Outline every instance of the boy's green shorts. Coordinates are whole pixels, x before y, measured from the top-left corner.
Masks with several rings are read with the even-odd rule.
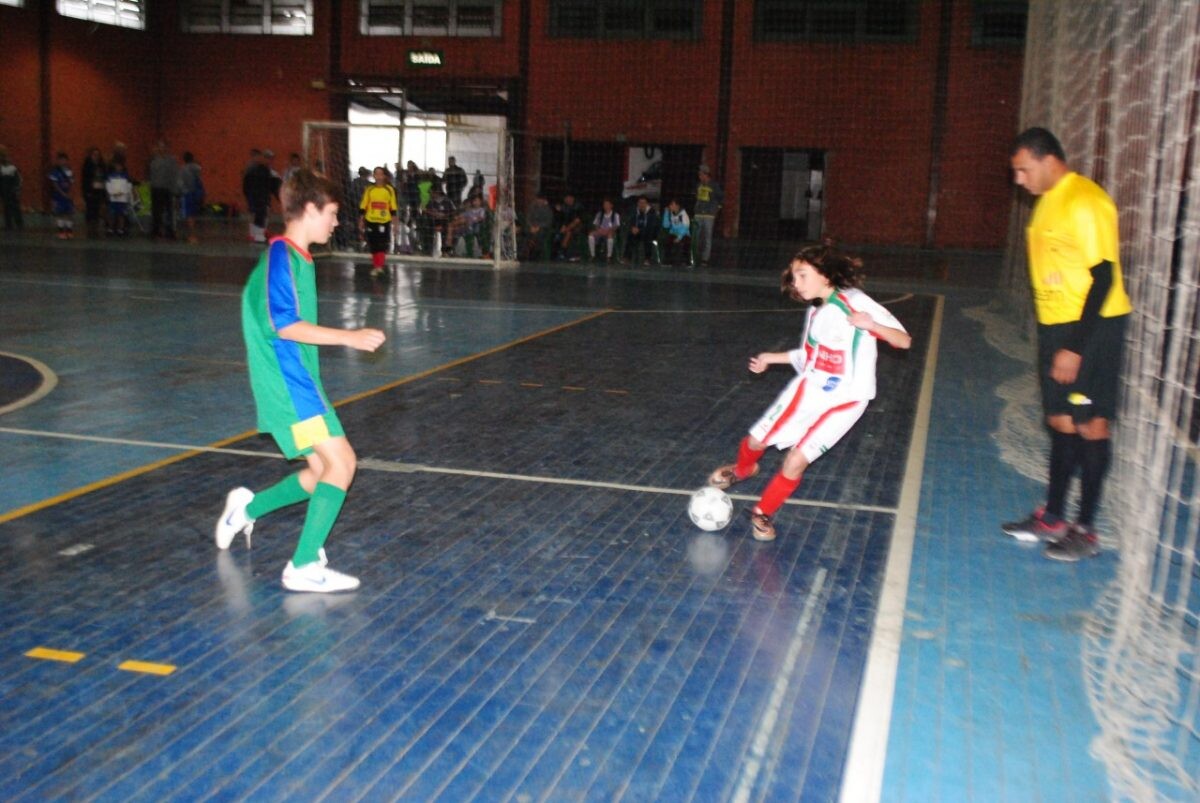
[[[344,436],[344,431],[336,412],[331,409],[327,413],[301,421],[286,429],[269,432],[282,452],[290,460],[313,453],[313,446],[334,437]]]

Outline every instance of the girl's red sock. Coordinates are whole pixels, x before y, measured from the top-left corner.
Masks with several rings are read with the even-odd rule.
[[[772,479],[766,488],[757,506],[758,510],[769,516],[774,514],[790,496],[801,483],[801,478],[792,479],[785,476],[781,473],[777,473]]]
[[[748,435],[741,441],[734,470],[739,479],[744,479],[750,476],[753,471],[755,466],[766,450],[755,450],[750,447]]]

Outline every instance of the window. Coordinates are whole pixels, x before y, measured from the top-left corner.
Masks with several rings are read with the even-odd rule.
[[[312,0],[183,0],[181,20],[183,31],[194,33],[220,33],[290,35],[304,36],[313,34],[313,21]]]
[[[145,26],[145,3],[141,0],[57,0],[57,10],[60,15],[94,22],[144,30]]]
[[[627,38],[699,39],[702,3],[698,0],[551,0],[550,35],[559,38],[586,38],[590,39]]]
[[[758,40],[771,41],[820,40],[843,42],[912,41],[916,34],[915,12],[913,0],[757,0],[755,10],[755,35]]]
[[[19,8],[24,6],[24,0],[0,0],[0,5],[5,5]]]
[[[973,0],[972,9],[972,44],[978,46],[988,46],[1023,45],[1025,40],[1028,6],[1027,0]]]
[[[360,32],[365,35],[487,37],[501,36],[501,0],[360,0]]]

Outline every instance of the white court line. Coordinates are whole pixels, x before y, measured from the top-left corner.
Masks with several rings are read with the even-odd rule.
[[[743,761],[739,781],[733,799],[737,803],[745,803],[749,798],[767,757],[768,750],[775,741],[775,732],[782,706],[792,679],[800,652],[828,571],[822,566],[815,575],[812,587],[807,594],[804,607],[778,672],[768,704],[759,721],[749,753]]]
[[[34,403],[47,395],[57,386],[58,380],[56,373],[43,363],[31,357],[0,351],[0,355],[14,358],[24,362],[33,367],[42,376],[42,382],[36,391],[28,396],[20,398],[8,405],[0,406],[0,414],[11,412]]]
[[[685,496],[689,496],[696,490],[533,475],[442,467],[396,461],[362,458],[357,462],[360,469],[396,473],[428,473],[549,484]],[[215,447],[33,430],[5,427],[0,427],[0,434],[9,434],[191,452],[203,452],[281,460],[284,456],[273,452]],[[891,507],[865,504],[830,502],[818,500],[789,499],[785,504],[791,505],[896,514],[897,510]],[[730,498],[746,501],[758,501],[758,496],[730,493]]]
[[[875,803],[881,798],[889,732],[903,631],[904,616],[919,504],[945,298],[938,295],[931,327],[924,373],[886,569],[861,686],[840,796],[841,803]]]

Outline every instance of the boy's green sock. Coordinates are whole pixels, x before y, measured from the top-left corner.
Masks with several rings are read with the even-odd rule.
[[[310,500],[304,525],[298,544],[292,559],[293,566],[300,567],[319,560],[318,551],[321,549],[339,514],[346,497],[346,491],[326,483],[318,483]]]
[[[256,493],[254,499],[246,506],[246,514],[250,519],[255,519],[279,509],[308,499],[310,495],[302,486],[299,479],[299,472],[286,478],[275,485]]]

